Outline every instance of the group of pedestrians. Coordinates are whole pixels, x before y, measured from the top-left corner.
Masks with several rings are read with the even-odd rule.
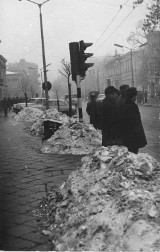
[[[90,117],[90,122],[96,129],[100,129],[102,132],[102,146],[108,146],[113,145],[126,146],[130,152],[137,154],[140,148],[144,148],[147,143],[146,137],[144,131],[141,120],[141,116],[138,107],[136,103],[137,94],[138,94],[136,87],[130,87],[127,85],[121,85],[118,91],[114,86],[110,86],[105,89],[105,98],[100,102],[96,101],[96,96],[92,95],[90,103],[89,101],[87,104],[86,110]]]
[[[8,112],[10,112],[14,104],[16,104],[20,102],[24,102],[24,98],[20,97],[21,98],[17,97],[12,97],[14,98],[7,97],[9,98],[4,98],[2,102],[2,106],[5,118],[6,116],[7,118]]]

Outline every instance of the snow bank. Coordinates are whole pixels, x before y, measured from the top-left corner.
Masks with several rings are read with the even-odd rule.
[[[87,154],[91,153],[91,152],[102,144],[102,136],[92,125],[84,123],[76,122],[68,122],[67,124],[63,124],[54,134],[53,136],[46,141],[45,141],[43,146],[41,150],[44,153],[50,153],[69,154],[74,154],[78,155]]]
[[[82,162],[80,166],[70,174],[68,180],[62,185],[58,194],[54,191],[48,195],[50,204],[50,216],[52,222],[49,229],[52,233],[52,241],[55,251],[137,251],[160,251],[160,228],[159,224],[160,218],[160,164],[148,154],[141,154],[136,155],[127,151],[125,147],[111,146],[113,147],[101,147],[91,154],[82,158]]]
[[[54,119],[59,121],[63,123],[74,122],[77,120],[73,118],[70,118],[66,115],[60,112],[55,108],[56,109],[49,109],[45,111],[41,111],[40,109],[30,107],[26,107],[28,108],[25,108],[21,111],[14,117],[16,121],[20,121],[27,122],[31,124],[30,129],[31,134],[36,135],[43,134],[43,123],[44,119]]]

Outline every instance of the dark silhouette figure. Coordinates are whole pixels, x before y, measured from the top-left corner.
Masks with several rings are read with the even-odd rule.
[[[10,97],[8,97],[7,102],[8,109],[9,113],[12,107],[12,102]]]
[[[126,99],[124,108],[123,119],[123,128],[122,126],[123,132],[123,136],[124,146],[126,146],[130,152],[137,154],[139,150],[139,148],[144,148],[147,143],[146,137],[144,131],[141,120],[141,116],[137,104],[135,103],[137,95],[137,89],[134,87],[130,87],[126,92]]]
[[[6,98],[4,98],[2,104],[5,117],[7,117],[8,113],[8,106]]]
[[[125,85],[121,85],[119,88],[119,92],[120,94],[117,101],[118,103],[118,105],[124,104],[126,99],[126,91],[129,87],[129,85],[123,84]]]
[[[121,125],[121,119],[119,107],[117,104],[118,94],[117,95],[117,90],[115,87],[111,86],[110,86],[105,89],[105,96],[106,96],[101,103],[101,120],[102,140],[102,144],[103,146],[116,145],[122,145]]]
[[[100,103],[96,101],[97,97],[95,93],[91,93],[90,97],[90,101],[87,104],[86,111],[90,117],[90,125],[91,123],[94,127],[96,129],[100,128],[99,123],[100,125]]]
[[[145,90],[144,95],[144,102],[147,103],[148,101],[148,94],[147,90]]]

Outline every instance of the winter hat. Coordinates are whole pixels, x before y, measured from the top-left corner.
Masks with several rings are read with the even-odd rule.
[[[117,93],[117,89],[113,86],[110,86],[106,88],[104,93],[106,94],[104,95],[108,95],[112,94]]]
[[[134,87],[130,87],[126,90],[126,94],[127,98],[131,99],[136,96],[137,96],[138,93],[136,88]]]
[[[130,85],[124,84],[119,87],[120,91],[126,91],[127,88],[128,90],[129,86]]]

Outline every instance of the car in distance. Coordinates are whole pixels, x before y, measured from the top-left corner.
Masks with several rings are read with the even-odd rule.
[[[73,104],[76,108],[78,103],[77,100],[77,95],[78,94],[74,93],[72,94],[71,95],[72,106]],[[69,96],[67,93],[64,97],[64,101],[65,99],[68,103],[69,105]]]
[[[105,94],[99,94],[97,98],[97,101],[101,102],[105,97]]]
[[[27,105],[28,107],[37,108],[43,111],[46,109],[46,103],[45,98],[31,98],[27,103]],[[61,112],[69,116],[69,105],[67,101],[62,99],[59,99],[59,112]],[[16,103],[18,104],[14,104],[13,108],[13,112],[17,113],[16,114],[26,107],[26,103]],[[56,99],[49,99],[49,107],[50,109],[55,108],[58,110],[58,100]],[[72,116],[77,114],[77,109],[73,104],[72,109]]]
[[[50,109],[55,108],[58,110],[58,101],[59,103],[59,112],[61,112],[69,116],[69,105],[67,101],[62,99],[56,100],[58,99],[49,99],[49,107]],[[77,114],[77,109],[73,104],[72,109],[72,116]]]
[[[31,107],[38,108],[42,110],[45,110],[45,98],[41,98],[37,97],[39,98],[32,98],[27,101],[27,107]],[[17,114],[19,112],[25,108],[26,106],[26,102],[22,102],[24,103],[18,103],[13,105],[12,111]]]
[[[12,108],[12,111],[17,114],[22,110],[25,108],[26,108],[26,103],[16,103],[18,104],[14,104]],[[27,107],[29,107],[33,105],[33,104],[27,102]]]

